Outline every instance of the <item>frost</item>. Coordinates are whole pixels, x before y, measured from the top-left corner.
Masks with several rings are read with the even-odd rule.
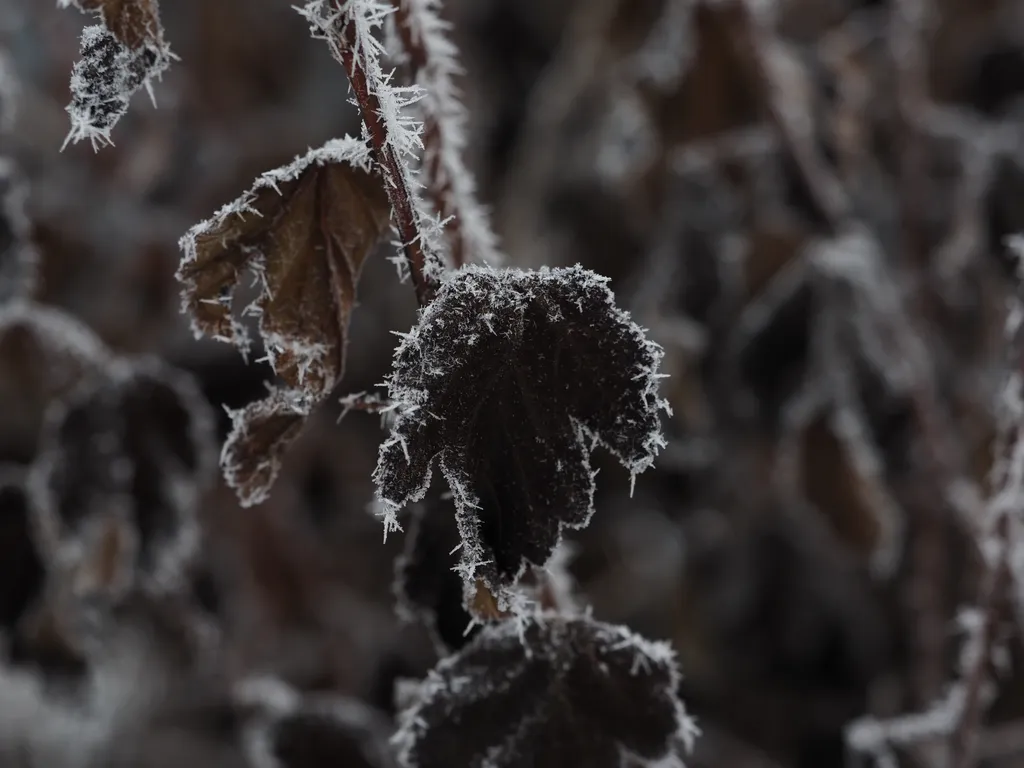
[[[472,259],[495,267],[501,261],[496,238],[489,221],[489,213],[478,203],[475,179],[465,165],[467,115],[454,79],[462,74],[457,48],[448,35],[449,25],[440,15],[440,0],[401,0],[397,5],[396,18],[388,19],[399,27],[396,56],[412,67],[415,81],[424,89],[423,97],[416,105],[423,118],[424,155],[422,164],[426,171],[436,213],[444,220],[455,219],[448,223],[450,250],[455,267]]]
[[[472,266],[455,273],[421,315],[418,324],[396,349],[388,396],[397,406],[391,436],[383,443],[374,475],[386,529],[395,530],[397,509],[425,495],[436,462],[454,496],[458,529],[463,542],[459,566],[470,598],[480,578],[496,597],[498,610],[507,610],[514,586],[527,563],[544,566],[558,542],[563,528],[585,527],[591,517],[594,480],[588,458],[598,444],[608,448],[634,477],[651,466],[663,443],[659,412],[668,406],[658,395],[660,348],[617,306],[604,278],[579,267],[535,271],[497,270]]]
[[[112,144],[110,136],[112,129],[128,109],[131,98],[142,87],[150,88],[152,79],[159,78],[170,63],[170,54],[167,49],[147,46],[131,50],[102,24],[84,28],[81,40],[81,60],[73,66],[70,85],[72,100],[66,109],[72,125],[64,145],[90,139],[94,149],[105,144]]]
[[[471,644],[457,654],[442,660],[409,696],[410,704],[400,715],[398,731],[392,739],[404,768],[431,768],[455,765],[486,765],[491,767],[584,765],[595,768],[619,768],[630,757],[647,765],[682,765],[681,757],[690,748],[697,729],[676,695],[681,680],[674,653],[667,644],[648,641],[623,628],[580,619],[546,616],[527,620],[521,630],[511,621],[484,628]]]

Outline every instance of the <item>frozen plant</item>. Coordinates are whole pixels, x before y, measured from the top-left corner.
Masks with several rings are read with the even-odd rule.
[[[259,298],[241,313],[255,315],[266,358],[281,381],[265,398],[231,414],[235,425],[221,456],[226,479],[247,506],[269,495],[281,458],[311,412],[334,390],[343,376],[348,327],[362,265],[376,249],[391,218],[404,273],[410,275],[420,309],[418,320],[396,349],[386,397],[373,393],[343,398],[344,408],[383,412],[391,433],[381,446],[374,479],[385,532],[400,530],[402,507],[426,498],[436,468],[448,489],[418,512],[418,534],[400,569],[407,580],[420,567],[445,567],[438,543],[454,539],[461,587],[443,579],[418,591],[406,580],[402,595],[408,615],[426,619],[445,648],[460,647],[458,631],[479,633],[408,695],[396,744],[402,766],[671,766],[679,766],[696,730],[678,698],[680,675],[672,649],[573,613],[556,579],[556,553],[564,530],[586,527],[594,511],[595,474],[589,459],[596,448],[608,449],[636,482],[665,444],[660,421],[669,406],[659,394],[661,348],[618,306],[606,279],[580,267],[527,271],[464,263],[497,260],[495,240],[474,197],[475,184],[462,162],[464,116],[453,81],[458,65],[435,1],[310,0],[299,11],[345,69],[363,121],[362,136],[338,139],[258,178],[250,190],[184,235],[179,279],[195,333],[250,348],[244,328],[232,309],[232,296],[244,273],[251,273]],[[281,713],[299,713],[299,704],[282,695],[275,727],[254,732],[250,745],[260,766],[284,765]],[[400,86],[382,64],[384,23],[392,23],[416,82]],[[453,711],[505,713],[490,729],[447,717]],[[443,610],[462,626],[441,627]],[[551,684],[558,688],[557,704],[546,703]],[[302,723],[329,716],[308,711]]]

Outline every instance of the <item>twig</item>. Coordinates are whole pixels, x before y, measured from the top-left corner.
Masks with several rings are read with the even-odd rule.
[[[334,56],[345,68],[383,176],[404,254],[420,306],[428,305],[438,290],[439,261],[432,243],[433,233],[427,230],[415,196],[413,174],[404,155],[410,155],[423,146],[419,136],[420,125],[401,115],[401,111],[420,97],[416,87],[398,88],[391,86],[380,65],[381,45],[372,35],[392,9],[380,0],[311,0],[300,12],[310,23],[313,36],[326,40]]]
[[[464,165],[466,113],[453,79],[460,72],[456,48],[446,34],[447,25],[436,10],[442,0],[390,0],[395,9],[395,23],[404,57],[409,66],[411,81],[422,86],[426,92],[420,103],[423,120],[424,165],[427,187],[434,209],[446,223],[446,232],[453,266],[457,268],[471,260],[496,265],[500,260],[496,244],[497,239],[491,227],[487,213],[477,200],[474,178]]]

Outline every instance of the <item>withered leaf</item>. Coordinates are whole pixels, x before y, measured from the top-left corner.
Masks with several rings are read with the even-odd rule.
[[[299,431],[306,414],[331,391],[343,374],[348,324],[361,267],[389,227],[390,208],[380,178],[373,169],[369,149],[363,142],[347,138],[330,142],[287,165],[262,175],[248,192],[187,232],[180,243],[185,255],[177,275],[183,286],[184,305],[192,317],[194,333],[237,344],[245,353],[249,342],[240,321],[233,314],[233,294],[246,270],[254,274],[262,287],[258,299],[246,310],[259,316],[259,329],[269,361],[285,386],[258,405],[237,412],[234,432],[223,454],[226,476],[246,506],[263,500],[277,472],[277,458]]]
[[[211,478],[215,459],[212,412],[190,377],[158,361],[146,359],[138,361],[117,360],[101,375],[89,380],[51,408],[43,431],[42,450],[32,469],[31,488],[44,517],[48,549],[56,555],[70,551],[82,560],[90,582],[106,582],[96,573],[112,576],[107,581],[123,583],[119,575],[125,567],[143,589],[161,592],[179,588],[184,563],[191,557],[197,542],[196,507]],[[130,535],[121,529],[126,523],[131,529]]]
[[[388,743],[390,728],[385,716],[357,700],[330,694],[301,694],[275,678],[243,681],[239,704],[249,715],[243,738],[246,755],[253,768],[322,768],[326,766],[350,766],[354,768],[393,768],[395,764]]]
[[[27,462],[34,456],[45,412],[54,399],[62,396],[90,376],[97,374],[111,363],[111,355],[91,330],[71,316],[55,309],[32,304],[19,299],[0,306],[0,403],[17,403],[17,407],[0,408],[0,453],[4,458]]]
[[[681,758],[695,731],[677,695],[680,677],[673,652],[667,644],[649,642],[624,628],[578,619],[551,616],[534,618],[521,629],[513,620],[486,627],[462,652],[442,660],[420,685],[411,706],[400,715],[400,727],[393,740],[399,748],[399,760],[405,768],[440,768],[450,766],[489,766],[493,768],[542,768],[571,765],[592,768],[618,768],[624,764],[682,765]]]
[[[634,476],[648,468],[664,443],[659,412],[668,406],[658,395],[658,366],[663,353],[616,304],[604,278],[579,267],[529,272],[468,267],[453,275],[421,315],[419,323],[397,349],[389,383],[390,399],[398,405],[391,435],[382,446],[374,476],[388,528],[397,526],[397,509],[425,495],[436,462],[453,492],[462,544],[460,570],[470,592],[481,579],[506,611],[510,604],[510,589],[529,564],[544,566],[558,542],[563,528],[585,527],[592,512],[594,481],[588,458],[597,444],[606,446]]]
[[[16,466],[0,465],[0,631],[9,634],[13,632],[21,619],[37,601],[41,595],[45,578],[45,565],[33,531],[31,504],[24,482],[23,470]]]

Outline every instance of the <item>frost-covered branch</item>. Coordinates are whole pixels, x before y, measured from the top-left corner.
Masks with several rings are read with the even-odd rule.
[[[410,166],[422,146],[420,123],[407,115],[406,109],[423,95],[417,87],[398,87],[391,84],[392,74],[383,71],[380,61],[385,49],[374,35],[394,8],[382,0],[311,0],[299,11],[309,22],[312,35],[327,42],[333,55],[344,67],[363,118],[364,130],[373,146],[392,208],[394,220],[420,305],[427,305],[436,293],[442,265],[438,256],[437,238],[439,226],[424,213],[417,192],[418,183]]]
[[[390,0],[395,7],[394,22],[402,52],[401,58],[409,65],[411,79],[425,90],[417,105],[423,117],[423,130],[425,182],[434,209],[446,223],[446,231],[452,264],[457,268],[471,260],[496,265],[501,259],[497,249],[497,239],[491,227],[488,213],[477,200],[475,179],[464,164],[467,116],[454,80],[461,72],[457,48],[447,35],[448,25],[439,14],[440,0]]]

